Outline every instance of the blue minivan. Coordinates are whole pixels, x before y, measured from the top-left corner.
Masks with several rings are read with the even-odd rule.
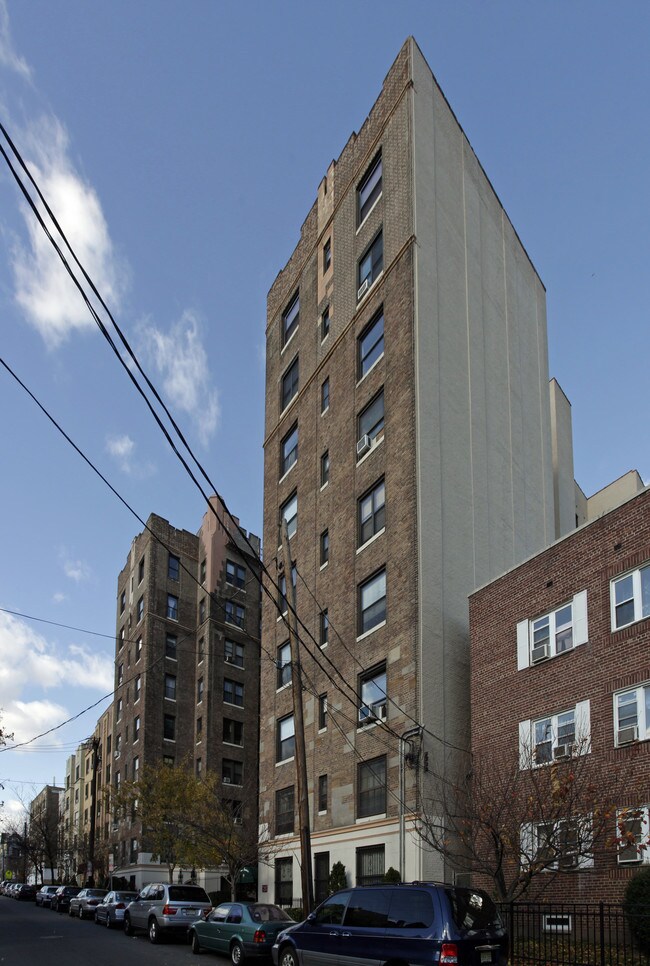
[[[272,950],[274,966],[333,966],[337,964],[355,966],[433,966],[506,966],[508,957],[508,938],[494,902],[482,890],[439,883],[415,882],[350,888],[333,894],[302,922],[284,930],[278,936]]]

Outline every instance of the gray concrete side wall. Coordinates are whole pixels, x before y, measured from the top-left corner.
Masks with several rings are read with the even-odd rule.
[[[552,447],[554,499],[555,509],[555,540],[576,528],[576,499],[574,473],[571,404],[556,380],[552,379],[549,385]]]

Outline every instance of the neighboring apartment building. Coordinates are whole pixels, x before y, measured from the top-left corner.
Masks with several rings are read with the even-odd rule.
[[[220,501],[214,496],[198,535],[178,529],[152,513],[145,530],[134,539],[128,559],[118,579],[117,608],[116,669],[112,755],[107,757],[105,777],[117,789],[124,780],[136,780],[143,765],[180,764],[187,761],[198,775],[212,769],[222,773],[225,799],[236,801],[245,780],[257,789],[257,762],[260,599],[259,580],[253,574],[259,570],[259,537],[247,535],[256,553],[252,556],[245,542],[245,532],[227,516]],[[160,866],[153,860],[140,822],[114,809],[110,834],[114,874],[138,887],[160,875]]]
[[[352,883],[377,882],[391,865],[407,879],[441,878],[451,871],[411,833],[421,806],[420,788],[425,770],[444,777],[456,768],[455,750],[469,746],[469,641],[467,597],[471,590],[575,526],[577,498],[573,480],[570,408],[556,384],[549,390],[544,286],[413,38],[404,44],[366,121],[327,170],[289,262],[278,276],[268,296],[264,516],[265,562],[281,587],[277,602],[285,612],[287,575],[281,570],[280,522],[287,520],[301,629],[307,763],[316,898],[324,896],[332,863],[342,860]],[[288,905],[300,901],[291,672],[287,627],[272,602],[263,602],[263,648],[276,658],[262,663],[260,821],[272,837],[277,859],[259,871],[268,896]]]
[[[55,881],[58,871],[59,847],[59,818],[61,802],[64,794],[64,788],[53,785],[46,785],[35,797],[30,804],[28,836],[30,857],[34,870],[34,881],[45,883]]]
[[[519,769],[518,794],[530,804],[530,819],[519,823],[522,867],[541,860],[563,871],[552,882],[544,871],[531,884],[528,898],[542,893],[545,899],[618,901],[632,873],[650,861],[650,761],[647,753],[650,728],[650,490],[645,488],[614,509],[606,509],[637,490],[641,479],[633,472],[597,494],[591,509],[603,514],[471,595],[472,749],[476,769],[488,767],[496,775]],[[551,794],[540,794],[546,783],[568,797],[554,806]],[[514,874],[511,852],[508,875]]]
[[[91,741],[80,743],[74,754],[67,758],[65,785],[60,804],[60,826],[61,844],[59,860],[59,876],[64,881],[72,881],[85,882],[88,856],[88,838],[85,832],[85,822],[88,818],[90,783],[92,775],[90,762]]]

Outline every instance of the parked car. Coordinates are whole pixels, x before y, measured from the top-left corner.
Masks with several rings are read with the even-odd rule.
[[[96,908],[100,902],[107,894],[107,890],[91,888],[84,888],[75,896],[71,897],[69,905],[69,915],[72,917],[77,916],[81,919],[88,918],[94,918]]]
[[[45,908],[49,907],[51,904],[52,897],[59,887],[55,885],[45,885],[36,893],[35,900],[36,905]]]
[[[34,902],[37,890],[35,886],[30,884],[21,884],[17,889],[14,896],[17,900]]]
[[[51,904],[51,910],[62,913],[68,910],[71,898],[79,894],[81,887],[64,885],[59,887],[52,897]]]
[[[204,919],[197,920],[190,926],[189,937],[193,952],[197,954],[205,949],[229,955],[234,966],[240,966],[246,958],[261,957],[270,958],[272,946],[278,933],[294,922],[285,911],[275,905],[251,902],[221,903]]]
[[[12,882],[7,893],[9,897],[15,899],[17,896],[18,889],[19,891],[23,884],[23,883],[16,882]]]
[[[95,922],[98,924],[103,924],[110,928],[115,925],[123,926],[124,920],[124,914],[127,904],[139,896],[137,892],[123,891],[111,891],[100,901],[95,910]]]
[[[167,883],[153,883],[146,886],[126,908],[124,918],[124,931],[127,936],[133,935],[136,930],[147,931],[151,942],[156,943],[160,942],[165,934],[186,934],[189,926],[201,913],[207,915],[211,910],[211,902],[206,892],[200,887],[189,885],[175,885]]]
[[[381,964],[398,961],[418,965],[453,963],[459,966],[506,966],[508,955],[508,938],[495,905],[488,895],[480,890],[433,883],[416,882],[351,888],[334,893],[303,921],[279,933],[272,950],[274,966],[314,966],[318,963],[329,962],[342,966],[363,962]]]

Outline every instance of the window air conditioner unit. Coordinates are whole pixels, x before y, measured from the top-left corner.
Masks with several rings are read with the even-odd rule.
[[[368,434],[364,434],[357,442],[357,457],[363,456],[371,447],[371,442],[370,438]]]
[[[546,642],[532,649],[531,658],[533,664],[540,662],[549,658],[550,656],[550,642],[546,641]]]
[[[555,747],[553,751],[553,755],[554,759],[562,759],[571,757],[573,749],[573,743],[566,743],[564,744],[559,744]]]
[[[115,760],[119,759],[120,755],[120,751],[119,749],[114,751],[114,758]]]
[[[357,298],[359,301],[368,289],[369,285],[369,280],[365,279],[362,283],[358,290]]]
[[[225,658],[225,662],[228,663],[233,663],[234,661],[234,659],[232,655],[226,655]]]
[[[617,745],[621,746],[638,740],[638,725],[633,725],[618,730],[617,737]]]
[[[224,776],[223,779],[223,783],[231,783],[231,778],[226,776]]]
[[[234,816],[234,825],[236,825],[240,826],[243,824],[242,819],[240,816],[236,816],[235,818]]]

